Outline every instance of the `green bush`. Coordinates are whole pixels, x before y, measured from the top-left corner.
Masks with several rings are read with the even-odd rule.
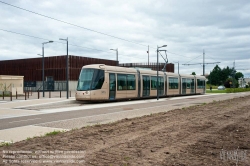
[[[219,86],[213,85],[212,84],[212,89],[217,89],[218,87]],[[211,84],[210,86],[210,84],[206,84],[206,89],[210,89]]]
[[[211,90],[213,91],[209,90],[206,90],[206,93],[227,93],[226,89],[224,90]]]
[[[231,93],[242,92],[250,91],[250,88],[227,88],[226,91],[227,93]]]
[[[63,132],[64,131],[56,130],[52,131],[54,132],[49,132],[45,134],[45,136],[49,136],[56,135]]]

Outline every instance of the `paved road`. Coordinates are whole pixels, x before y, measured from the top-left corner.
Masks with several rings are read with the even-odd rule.
[[[38,129],[52,129],[48,131],[59,129],[68,129],[79,128],[87,125],[91,125],[99,123],[106,123],[126,118],[130,118],[164,111],[168,111],[173,109],[211,102],[215,100],[222,100],[242,96],[250,95],[249,91],[244,93],[228,94],[219,94],[178,97],[162,98],[158,101],[156,99],[140,100],[117,102],[102,103],[90,104],[75,102],[74,99],[59,101],[52,101],[50,100],[45,102],[39,101],[40,103],[32,104],[36,102],[28,101],[23,101],[22,103],[13,103],[10,107],[10,102],[6,103],[0,103],[1,107],[10,112],[12,111],[16,112],[10,115],[0,114],[0,140],[8,141],[13,140],[18,141],[26,138],[31,135],[36,135],[36,133],[29,133],[21,138],[16,138],[16,135],[12,132],[20,132],[33,129],[39,131]],[[8,133],[8,137],[4,136]]]
[[[77,118],[82,117],[88,117],[92,116],[109,114],[125,112],[132,112],[141,109],[156,109],[162,107],[167,107],[176,108],[180,106],[183,107],[192,104],[202,104],[209,99],[217,100],[219,99],[226,98],[234,96],[238,96],[239,94],[234,95],[221,95],[191,96],[170,98],[160,99],[160,101],[154,100],[156,99],[144,100],[128,101],[108,103],[85,104],[77,103],[77,104],[72,102],[67,104],[61,103],[54,104],[57,108],[50,109],[53,105],[50,104],[46,105],[42,105],[19,107],[24,110],[36,107],[39,109],[35,110],[40,115],[29,115],[18,117],[2,119],[0,121],[0,130],[5,129],[17,127],[37,124],[49,122],[58,121]],[[18,109],[18,107],[15,108]]]

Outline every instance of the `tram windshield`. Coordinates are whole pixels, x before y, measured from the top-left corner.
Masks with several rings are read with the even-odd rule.
[[[77,91],[83,91],[90,90],[101,89],[102,86],[104,81],[104,70],[88,68],[83,68],[85,69],[82,69],[80,74],[77,87]]]

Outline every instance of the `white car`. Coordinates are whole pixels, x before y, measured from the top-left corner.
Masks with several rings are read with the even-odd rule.
[[[225,90],[225,86],[222,85],[218,87],[218,90]]]

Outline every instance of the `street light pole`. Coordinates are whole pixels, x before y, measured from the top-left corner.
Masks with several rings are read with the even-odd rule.
[[[159,100],[159,91],[158,93],[159,89],[158,91],[159,87],[158,89],[158,82],[159,84],[158,80],[159,70],[158,72],[159,68],[158,58],[159,60],[158,55],[158,51],[159,47],[157,45],[157,87],[156,85],[157,89],[157,100]]]
[[[117,66],[119,66],[118,55],[118,47],[116,50],[116,54]]]
[[[148,47],[148,52],[147,50],[148,56],[148,69],[149,67],[149,44]]]
[[[58,40],[63,40],[67,42],[67,49],[66,64],[66,94],[68,100],[69,98],[69,70],[68,65],[69,67],[68,63],[69,59],[68,50],[68,38],[66,39],[60,39]]]
[[[178,62],[174,62],[174,63],[178,63],[178,75],[179,73],[179,60]]]
[[[42,54],[43,58],[42,63],[42,72],[43,70],[42,74],[43,88],[43,97],[45,97],[45,89],[44,76],[44,45],[48,43],[52,43],[54,41],[48,41],[50,42],[46,42],[42,43]]]
[[[205,51],[203,49],[203,76],[205,76]]]
[[[42,74],[43,88],[43,97],[45,97],[44,86],[45,88],[44,79],[44,44],[43,42],[42,51]]]
[[[179,60],[178,62],[178,75],[179,73]]]
[[[167,51],[165,50],[159,50],[159,48],[165,47],[168,45],[164,45],[160,47],[157,46],[157,87],[156,85],[157,89],[157,100],[159,100],[159,78],[158,80],[159,76],[159,61],[158,58],[159,60],[158,56],[158,52],[161,51]]]
[[[109,49],[115,51],[116,51],[116,56],[117,66],[119,66],[118,57],[118,48],[116,49]]]

